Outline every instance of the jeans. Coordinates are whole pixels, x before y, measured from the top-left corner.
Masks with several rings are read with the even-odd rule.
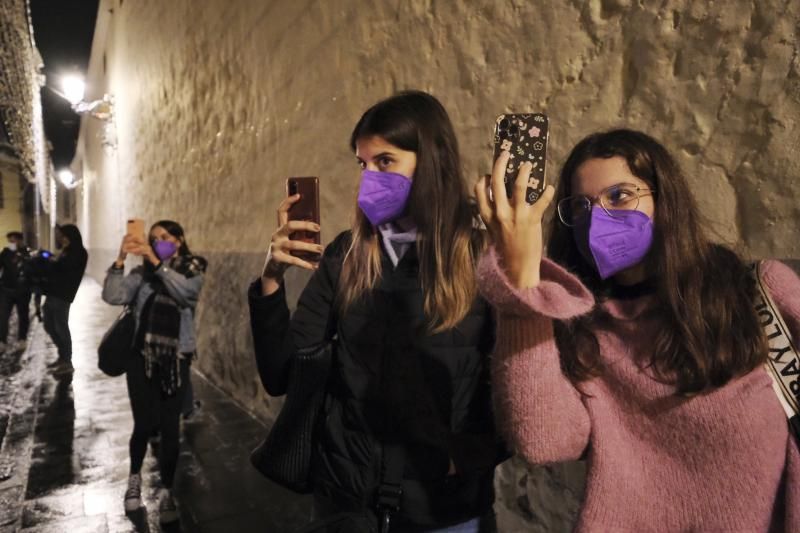
[[[59,361],[71,361],[72,355],[72,343],[68,323],[70,303],[53,296],[48,295],[43,306],[44,316],[44,326],[45,330],[52,339],[58,350]]]
[[[23,289],[0,289],[0,342],[7,342],[9,321],[12,308],[16,308],[18,323],[18,329],[17,340],[25,340],[29,329],[30,319],[30,315],[29,306],[31,298],[31,291]]]

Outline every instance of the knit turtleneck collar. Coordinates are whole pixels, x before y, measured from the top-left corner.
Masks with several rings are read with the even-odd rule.
[[[599,299],[602,306],[610,316],[622,320],[634,320],[656,310],[656,303],[657,283],[655,277],[633,285],[624,285],[612,283],[607,285]]]

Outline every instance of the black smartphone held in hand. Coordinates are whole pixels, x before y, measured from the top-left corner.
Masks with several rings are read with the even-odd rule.
[[[287,196],[293,196],[299,193],[300,199],[289,208],[288,213],[289,220],[310,221],[320,225],[319,190],[319,181],[317,177],[289,177],[287,181]],[[321,236],[319,232],[303,231],[298,231],[290,234],[290,239],[321,245]],[[320,260],[320,254],[306,251],[293,251],[292,255],[307,261],[316,262]]]
[[[526,202],[532,204],[536,202],[542,194],[545,188],[545,176],[547,144],[549,133],[549,121],[547,115],[540,113],[528,114],[501,114],[496,119],[494,137],[494,157],[492,161],[496,161],[502,150],[510,151],[510,159],[504,175],[504,182],[508,198],[512,197],[515,181],[520,168],[524,162],[529,161],[533,165],[526,193]]]

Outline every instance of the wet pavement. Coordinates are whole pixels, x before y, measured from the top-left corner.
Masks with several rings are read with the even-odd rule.
[[[249,455],[267,429],[197,373],[193,374],[195,397],[203,403],[198,413],[183,424],[181,450],[174,491],[180,510],[180,522],[164,528],[158,525],[157,498],[159,479],[155,451],[151,446],[143,467],[143,509],[126,517],[123,504],[129,468],[128,445],[132,422],[124,377],[108,378],[96,368],[96,346],[120,310],[102,303],[99,284],[86,278],[71,309],[70,324],[73,340],[75,373],[71,378],[57,379],[47,373],[44,365],[56,359],[56,351],[39,322],[33,324],[27,351],[0,355],[0,533],[21,531],[25,533],[169,531],[202,532],[289,532],[306,522],[311,510],[310,498],[298,496],[263,479],[249,464]]]

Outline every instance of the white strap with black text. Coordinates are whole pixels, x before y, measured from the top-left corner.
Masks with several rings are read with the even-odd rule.
[[[755,309],[767,337],[769,348],[769,356],[766,365],[767,371],[773,382],[773,387],[795,431],[800,423],[800,358],[791,338],[787,327],[763,282],[761,262],[756,262],[753,268],[758,292],[756,296]]]

